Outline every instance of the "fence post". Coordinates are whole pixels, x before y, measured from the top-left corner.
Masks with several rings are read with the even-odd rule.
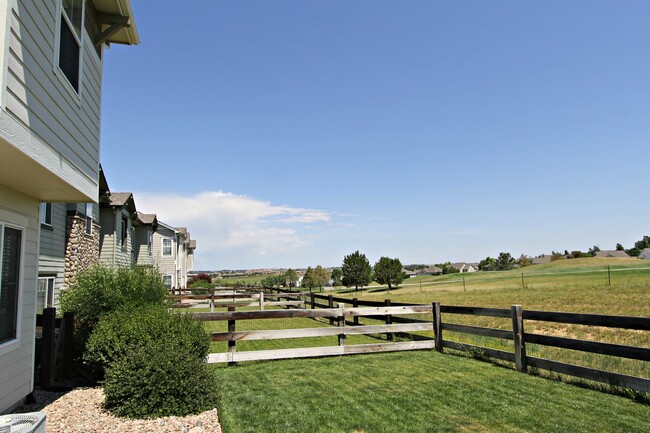
[[[213,288],[211,288],[210,303],[210,312],[214,312],[214,297],[215,289]]]
[[[310,292],[310,297],[311,309],[315,309],[315,294],[312,292]]]
[[[63,375],[64,378],[68,379],[72,377],[72,363],[74,347],[74,341],[73,337],[74,329],[74,312],[66,312],[63,316],[63,320],[62,325],[64,333],[63,342],[62,367]]]
[[[521,372],[527,372],[527,363],[525,345],[524,336],[523,313],[521,305],[513,305],[511,309],[513,328],[513,332],[515,356],[516,369]]]
[[[440,302],[432,302],[433,321],[433,328],[435,344],[435,348],[438,352],[443,353],[443,344],[441,320]]]
[[[341,331],[344,331],[345,325],[345,317],[342,311],[341,309],[341,313],[338,317],[338,325],[340,329],[341,327]],[[338,345],[341,346],[345,346],[346,342],[346,335],[343,333],[339,334],[338,335]]]
[[[236,351],[236,341],[231,336],[228,340],[228,351],[231,355],[230,359],[232,360],[227,364],[230,366],[236,365],[234,361],[232,361],[234,354]],[[236,331],[236,320],[228,320],[228,332],[230,333]],[[235,306],[228,306],[228,312],[235,311]]]
[[[259,299],[260,311],[264,311],[264,292],[262,291],[260,291],[259,295]]]
[[[55,340],[56,312],[56,308],[45,308],[43,311],[42,338],[41,342],[42,346],[41,353],[40,378],[40,385],[45,388],[51,386],[53,382],[56,361],[54,348]]]
[[[356,315],[354,315],[353,318],[353,322],[354,326],[358,326],[359,324],[359,317]],[[357,298],[353,298],[353,308],[358,308],[358,300]]]
[[[329,294],[331,295],[328,295],[328,308],[332,309],[333,307],[333,295]],[[330,315],[329,322],[330,326],[333,326],[334,320],[335,319],[331,316]]]
[[[388,325],[392,324],[392,316],[390,315],[386,315],[385,317],[385,321],[386,325]],[[393,335],[392,333],[388,333],[386,334],[387,340],[393,341]],[[385,304],[388,308],[391,304],[391,303],[390,299],[385,299]]]

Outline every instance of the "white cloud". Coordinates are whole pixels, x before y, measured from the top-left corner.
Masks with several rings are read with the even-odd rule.
[[[159,220],[174,226],[183,226],[188,228],[192,238],[197,240],[197,265],[212,268],[222,268],[221,263],[228,263],[228,267],[238,263],[249,262],[256,257],[294,252],[310,244],[305,235],[307,231],[317,229],[332,220],[332,214],[322,210],[275,205],[268,202],[241,195],[219,191],[205,192],[192,196],[182,196],[174,194],[134,193],[136,206],[140,212],[157,214]]]

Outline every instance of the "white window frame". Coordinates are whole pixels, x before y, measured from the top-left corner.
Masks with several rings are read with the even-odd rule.
[[[166,257],[173,257],[173,250],[174,250],[173,246],[174,242],[172,238],[164,237],[163,237],[161,243],[162,241],[161,250],[161,256]],[[170,253],[169,254],[165,254],[165,241],[169,241],[170,243],[169,247],[170,251]]]
[[[82,0],[80,33],[78,36],[63,7],[62,0],[57,0],[57,11],[55,41],[55,47],[53,61],[53,68],[54,72],[70,95],[74,98],[79,106],[81,106],[81,97],[83,85],[84,55],[84,49],[83,38],[85,30],[85,16],[86,0]],[[67,25],[70,29],[73,36],[79,45],[79,51],[78,90],[75,89],[59,66],[61,35],[61,25]]]
[[[21,232],[21,240],[19,260],[19,274],[17,284],[17,302],[16,325],[16,335],[13,339],[0,343],[0,355],[3,355],[20,347],[20,339],[22,324],[22,313],[23,291],[24,269],[25,243],[26,231],[24,227],[5,222],[0,219],[0,263],[3,256],[4,241],[3,243],[4,232],[4,228],[12,228]],[[0,280],[1,278],[2,269],[0,265]]]
[[[45,294],[45,298],[43,308],[48,308],[53,306],[55,285],[56,276],[44,276],[38,277],[37,290],[37,301],[36,305],[38,306],[38,296],[42,291],[40,286],[41,281],[46,281]],[[41,314],[43,312],[39,313],[37,309],[37,314]]]
[[[52,212],[53,210],[53,204],[50,202],[41,202],[39,218],[41,224],[50,227],[52,227],[52,222],[53,216]],[[48,213],[47,208],[49,208],[49,220],[48,222],[47,217]]]
[[[93,232],[93,203],[86,203],[85,208],[85,234],[91,236],[92,236]]]
[[[173,275],[171,275],[165,274],[167,275],[163,275],[163,284],[171,290],[173,286],[174,288],[173,281]],[[167,285],[167,279],[169,279],[169,285]]]

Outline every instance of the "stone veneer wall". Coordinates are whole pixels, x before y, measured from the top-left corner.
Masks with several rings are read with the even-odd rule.
[[[99,224],[93,222],[92,235],[86,235],[85,230],[86,221],[84,217],[77,215],[68,217],[67,223],[66,242],[65,261],[64,286],[69,287],[74,281],[77,272],[90,267],[99,262],[100,228]]]

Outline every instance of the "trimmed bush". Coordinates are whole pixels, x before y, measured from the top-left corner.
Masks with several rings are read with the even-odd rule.
[[[116,415],[131,418],[151,418],[163,416],[184,416],[197,413],[214,408],[217,397],[216,378],[203,360],[187,353],[184,349],[160,340],[150,342],[143,346],[134,348],[125,355],[112,362],[106,373],[106,378],[103,384],[105,396],[104,408]]]
[[[139,267],[110,269],[99,264],[88,269],[79,272],[74,283],[62,293],[61,305],[63,312],[72,311],[83,327],[92,328],[102,315],[115,310],[124,305],[134,306],[143,305],[165,305],[169,302],[168,297],[169,292],[163,281],[162,275],[157,269]]]
[[[207,355],[210,343],[209,335],[205,331],[202,323],[194,320],[186,314],[171,314],[165,307],[154,305],[152,306],[123,307],[109,314],[103,316],[92,333],[86,345],[86,350],[83,357],[84,361],[92,367],[97,377],[102,377],[104,371],[114,362],[139,347],[159,346],[163,347],[168,346],[173,347],[178,351],[195,358],[201,360]]]

